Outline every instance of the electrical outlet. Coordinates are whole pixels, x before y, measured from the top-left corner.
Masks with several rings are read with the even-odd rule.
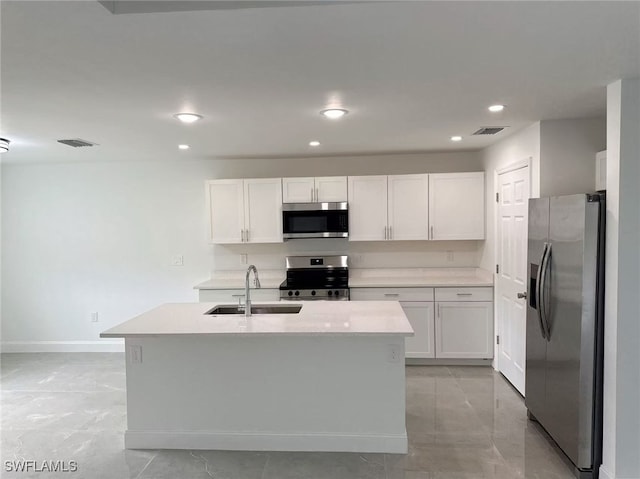
[[[91,322],[98,322],[99,320],[98,316],[98,312],[92,312],[91,315]]]
[[[127,347],[127,350],[128,356],[130,364],[137,364],[142,363],[142,347],[139,345],[131,345]]]
[[[248,264],[248,257],[247,253],[244,253],[240,254],[240,260],[241,264],[245,265]]]
[[[447,251],[447,261],[449,262],[453,262],[454,260],[454,252],[452,251]]]
[[[400,346],[396,344],[391,344],[389,345],[388,346],[388,362],[395,363],[400,361]]]
[[[175,255],[172,259],[171,265],[174,266],[184,266],[184,256],[182,255]]]

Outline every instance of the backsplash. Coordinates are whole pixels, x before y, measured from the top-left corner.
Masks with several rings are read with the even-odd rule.
[[[284,270],[284,257],[299,255],[348,255],[351,268],[394,268],[417,267],[478,267],[484,241],[416,241],[382,242],[350,242],[345,239],[306,239],[288,241],[283,243],[265,244],[212,245],[213,260],[212,271],[221,270],[244,270],[247,264],[255,264],[259,269]],[[243,255],[246,255],[246,263],[243,262]]]

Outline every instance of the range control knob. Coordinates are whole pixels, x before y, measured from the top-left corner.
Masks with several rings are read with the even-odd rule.
[[[336,290],[334,294],[336,295],[334,296],[339,296],[340,295],[340,291]]]
[[[315,296],[316,295],[316,291],[314,290],[312,290],[311,293],[312,296]]]
[[[330,289],[327,294],[329,295],[327,296],[332,296],[333,293]]]
[[[295,291],[295,296],[299,296],[300,294],[300,292],[299,291]]]
[[[288,291],[288,296],[292,296],[293,295],[293,291]]]

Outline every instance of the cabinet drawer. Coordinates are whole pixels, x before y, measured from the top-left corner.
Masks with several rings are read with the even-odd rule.
[[[434,292],[433,288],[350,288],[350,300],[379,301],[433,301],[434,297]]]
[[[244,304],[244,289],[232,290],[227,289],[221,290],[208,290],[201,289],[199,292],[199,302],[206,302],[229,303],[238,303],[239,299]],[[279,301],[279,289],[256,289],[252,288],[250,294],[252,303],[263,301]]]
[[[469,287],[465,288],[453,287],[451,288],[435,288],[435,301],[493,301],[493,287]]]

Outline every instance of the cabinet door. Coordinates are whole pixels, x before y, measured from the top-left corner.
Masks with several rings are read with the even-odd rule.
[[[405,356],[408,358],[435,358],[434,339],[434,302],[400,302],[401,305],[414,331],[414,336],[405,338]]]
[[[429,174],[429,216],[431,239],[440,240],[484,239],[485,214],[484,175],[483,171],[473,173],[463,173]]]
[[[436,358],[493,358],[493,302],[436,302],[435,331],[435,344]]]
[[[414,175],[406,175],[388,176],[388,209],[389,239],[394,240],[429,240],[428,217],[428,174],[416,174]]]
[[[244,180],[245,234],[245,241],[252,243],[267,243],[282,242],[282,185],[280,177],[275,179],[250,179]]]
[[[241,243],[243,238],[242,233],[245,227],[244,222],[244,209],[243,180],[232,180],[214,180],[206,182],[207,190],[207,198],[209,210],[210,222],[210,241],[213,243]]]
[[[347,190],[347,177],[317,177],[315,180],[315,201],[320,202],[343,202],[348,201]]]
[[[387,235],[387,176],[356,176],[348,178],[349,225],[349,241],[366,241],[385,240]]]
[[[232,304],[245,303],[245,293],[244,289],[230,290],[226,289],[220,290],[201,289],[203,290],[199,290],[199,302],[212,302],[220,304]],[[261,288],[257,289],[252,287],[250,294],[251,300],[254,305],[258,302],[263,301],[279,301],[279,289],[265,289]]]
[[[282,178],[283,198],[283,203],[309,202],[314,202],[315,191],[314,178],[312,177],[303,177],[299,178]]]

